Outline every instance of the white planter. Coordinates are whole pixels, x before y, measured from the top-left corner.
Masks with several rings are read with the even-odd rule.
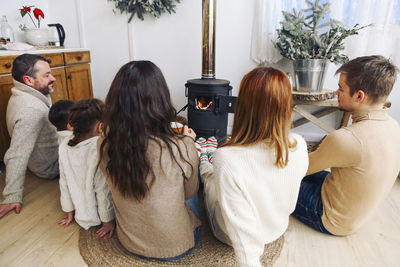
[[[32,45],[37,46],[43,46],[48,45],[48,40],[49,38],[48,33],[48,29],[46,28],[35,28],[33,29],[26,29],[24,34],[26,42]]]

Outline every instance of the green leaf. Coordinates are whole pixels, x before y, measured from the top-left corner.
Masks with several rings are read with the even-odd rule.
[[[180,3],[180,0],[107,0],[114,3],[115,9],[119,10],[121,14],[124,13],[130,14],[128,22],[131,22],[132,18],[136,15],[139,19],[144,20],[144,15],[149,14],[157,18],[159,18],[163,13],[167,12],[170,14],[175,12],[174,8],[176,7],[176,3]]]
[[[353,28],[347,29],[342,22],[331,19],[326,23],[322,23],[329,12],[330,3],[320,4],[318,0],[312,1],[306,0],[309,7],[300,11],[293,9],[292,13],[282,11],[284,19],[280,23],[282,29],[277,29],[277,38],[274,44],[282,56],[291,59],[322,58],[328,59],[335,63],[340,63],[348,60],[347,56],[340,54],[344,47],[343,40],[352,35],[356,35],[362,29],[371,25],[359,27],[357,23]],[[328,30],[322,34],[318,34],[318,30],[323,28],[328,28]],[[302,12],[307,15],[305,17]]]

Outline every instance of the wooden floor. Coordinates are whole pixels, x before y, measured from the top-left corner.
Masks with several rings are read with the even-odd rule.
[[[333,237],[316,232],[300,223],[295,219],[291,217],[289,227],[285,235],[285,244],[280,256],[274,266],[294,266],[298,267],[323,266],[341,267],[346,266],[400,266],[400,182],[398,179],[389,196],[380,208],[364,227],[356,234],[348,237]],[[66,228],[58,227],[56,223],[63,214],[60,209],[59,198],[58,180],[49,181],[37,178],[32,175],[28,174],[25,189],[24,205],[20,214],[10,213],[0,221],[0,266],[87,266],[80,255],[78,246],[79,228],[76,223]],[[4,176],[0,176],[0,192],[4,187]]]

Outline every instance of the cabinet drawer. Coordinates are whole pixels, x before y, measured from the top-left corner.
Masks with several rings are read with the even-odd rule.
[[[1,56],[0,59],[0,74],[4,74],[11,73],[13,60],[18,56]]]
[[[64,61],[62,53],[52,53],[50,54],[40,54],[40,56],[44,57],[48,62],[51,68],[52,67],[62,66],[64,65]]]
[[[70,52],[64,53],[65,65],[77,64],[84,63],[89,63],[90,61],[90,55],[89,51],[83,51],[79,52]]]

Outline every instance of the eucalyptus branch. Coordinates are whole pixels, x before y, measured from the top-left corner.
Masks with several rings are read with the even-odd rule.
[[[287,12],[283,12],[284,20],[280,22],[281,28],[276,30],[278,35],[277,40],[273,42],[275,46],[284,57],[294,60],[297,59],[327,59],[335,63],[343,63],[348,60],[347,56],[340,54],[344,49],[344,39],[352,35],[356,35],[362,29],[372,25],[361,26],[360,28],[357,23],[353,28],[347,29],[342,22],[331,19],[327,23],[323,23],[324,19],[329,13],[329,2],[321,5],[318,0],[313,1],[305,0],[310,7],[297,12],[294,8],[292,13]],[[318,30],[328,28],[323,34],[319,34]],[[302,11],[306,15],[304,18]]]

